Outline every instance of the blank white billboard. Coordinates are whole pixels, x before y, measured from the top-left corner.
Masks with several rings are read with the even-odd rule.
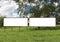
[[[37,26],[48,27],[55,27],[56,25],[56,19],[54,18],[30,18],[30,23],[29,21],[30,24],[28,25],[33,26]]]
[[[4,18],[4,26],[27,26],[27,18]]]

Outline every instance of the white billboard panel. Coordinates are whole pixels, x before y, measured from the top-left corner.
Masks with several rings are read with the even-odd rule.
[[[30,26],[37,26],[48,27],[55,27],[56,25],[56,19],[54,18],[30,18]]]
[[[27,18],[4,18],[4,26],[27,26]]]

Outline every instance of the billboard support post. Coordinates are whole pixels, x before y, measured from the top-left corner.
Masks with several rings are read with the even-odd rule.
[[[28,15],[27,17],[28,21],[27,19],[28,23],[28,30],[29,28],[29,21],[30,17],[29,19],[30,15]]]

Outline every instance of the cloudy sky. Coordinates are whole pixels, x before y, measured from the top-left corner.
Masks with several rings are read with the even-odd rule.
[[[0,0],[0,16],[13,17],[18,17],[17,12],[18,12],[17,8],[18,10],[18,6],[16,2],[11,0]]]

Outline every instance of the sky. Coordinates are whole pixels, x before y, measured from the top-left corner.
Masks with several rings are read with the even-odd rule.
[[[19,6],[18,5],[15,1],[11,0],[0,0],[0,16],[11,17],[19,17],[19,16],[18,12],[17,14]],[[32,7],[28,5],[26,6],[28,7],[25,7],[26,12],[29,13],[29,11]],[[52,0],[47,0],[49,2]],[[34,5],[33,3],[32,5]]]
[[[1,0],[0,3],[0,16],[13,17],[19,17],[18,13],[17,15],[18,10],[18,6],[16,2],[11,0]]]

